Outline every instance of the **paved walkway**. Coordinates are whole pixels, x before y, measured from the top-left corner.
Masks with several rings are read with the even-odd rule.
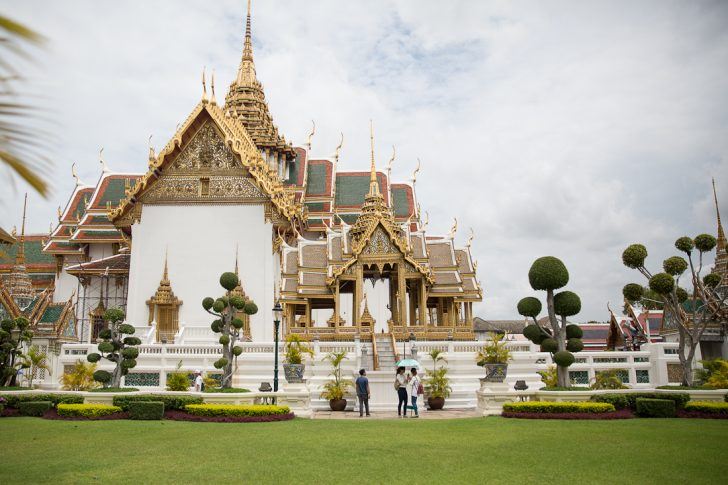
[[[372,411],[371,416],[369,417],[360,418],[358,411],[352,411],[336,412],[328,410],[318,410],[313,412],[312,419],[354,419],[358,420],[373,419],[403,419],[398,417],[396,411]],[[455,419],[464,418],[481,417],[482,413],[474,409],[463,410],[459,409],[457,410],[444,410],[434,411],[420,410],[420,419]]]

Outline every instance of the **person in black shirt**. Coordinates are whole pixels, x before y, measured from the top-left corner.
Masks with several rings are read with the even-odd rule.
[[[364,368],[359,371],[360,376],[356,380],[355,384],[357,396],[359,401],[359,405],[360,417],[363,417],[364,413],[364,408],[366,408],[366,416],[370,416],[369,405],[370,391],[368,378],[366,376],[366,372]]]

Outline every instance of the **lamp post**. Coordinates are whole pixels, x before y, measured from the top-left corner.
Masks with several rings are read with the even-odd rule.
[[[273,309],[274,323],[274,338],[275,342],[274,357],[274,382],[273,391],[276,392],[278,391],[278,359],[279,353],[278,349],[279,337],[279,328],[283,310],[281,306],[279,301],[276,301],[275,305]]]

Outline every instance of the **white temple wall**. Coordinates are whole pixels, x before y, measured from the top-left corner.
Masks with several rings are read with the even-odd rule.
[[[132,226],[132,246],[127,307],[128,322],[138,327],[146,327],[148,320],[148,309],[146,302],[156,291],[163,273],[165,250],[168,254],[169,277],[174,294],[184,303],[180,306],[179,326],[207,326],[213,319],[201,306],[201,301],[205,296],[218,297],[224,293],[218,279],[221,273],[234,270],[236,245],[238,249],[239,271],[244,291],[257,305],[260,311],[251,317],[251,332],[253,340],[273,340],[273,327],[271,310],[274,304],[274,292],[275,274],[280,271],[272,253],[272,224],[265,221],[263,205],[201,205],[179,206],[145,205],[143,211],[141,221]]]
[[[66,302],[77,289],[78,287],[78,279],[66,272],[66,268],[70,266],[75,265],[81,262],[81,258],[76,256],[65,256],[64,261],[63,268],[60,274],[56,274],[55,279],[55,283],[53,299],[54,302]],[[76,295],[73,302],[77,302],[78,295]]]
[[[90,260],[95,260],[113,256],[114,254],[111,243],[93,243],[89,244],[89,248],[88,252]]]

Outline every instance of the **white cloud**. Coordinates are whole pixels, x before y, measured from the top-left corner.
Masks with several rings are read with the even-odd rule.
[[[418,157],[424,162],[417,189],[423,208],[431,213],[431,229],[445,233],[457,215],[463,242],[470,225],[478,235],[473,247],[487,296],[477,313],[490,318],[514,317],[516,301],[529,292],[527,270],[534,258],[551,253],[564,259],[573,275],[569,287],[583,296],[582,319],[604,319],[606,301],[618,302],[622,285],[638,277],[620,265],[621,249],[636,240],[647,244],[655,267],[668,254],[677,235],[716,231],[709,191],[711,174],[717,178],[724,211],[728,215],[728,74],[728,8],[719,2],[383,2],[254,2],[253,26],[257,69],[277,124],[288,138],[303,142],[313,118],[318,123],[313,152],[330,155],[342,130],[346,138],[340,168],[364,168],[368,157],[368,119],[374,118],[378,158],[383,164],[397,145],[396,178],[409,178]],[[39,68],[30,71],[32,91],[46,96],[56,125],[54,196],[45,203],[34,197],[29,226],[44,231],[72,187],[69,164],[76,160],[86,181],[98,177],[97,151],[103,145],[108,163],[116,170],[143,171],[146,166],[146,138],[153,133],[155,145],[162,146],[199,99],[201,66],[216,69],[218,99],[222,98],[240,60],[244,1],[214,2],[14,2],[0,1],[0,7],[52,39],[48,50],[37,55]],[[6,196],[2,223],[10,225],[19,218],[19,203]]]

